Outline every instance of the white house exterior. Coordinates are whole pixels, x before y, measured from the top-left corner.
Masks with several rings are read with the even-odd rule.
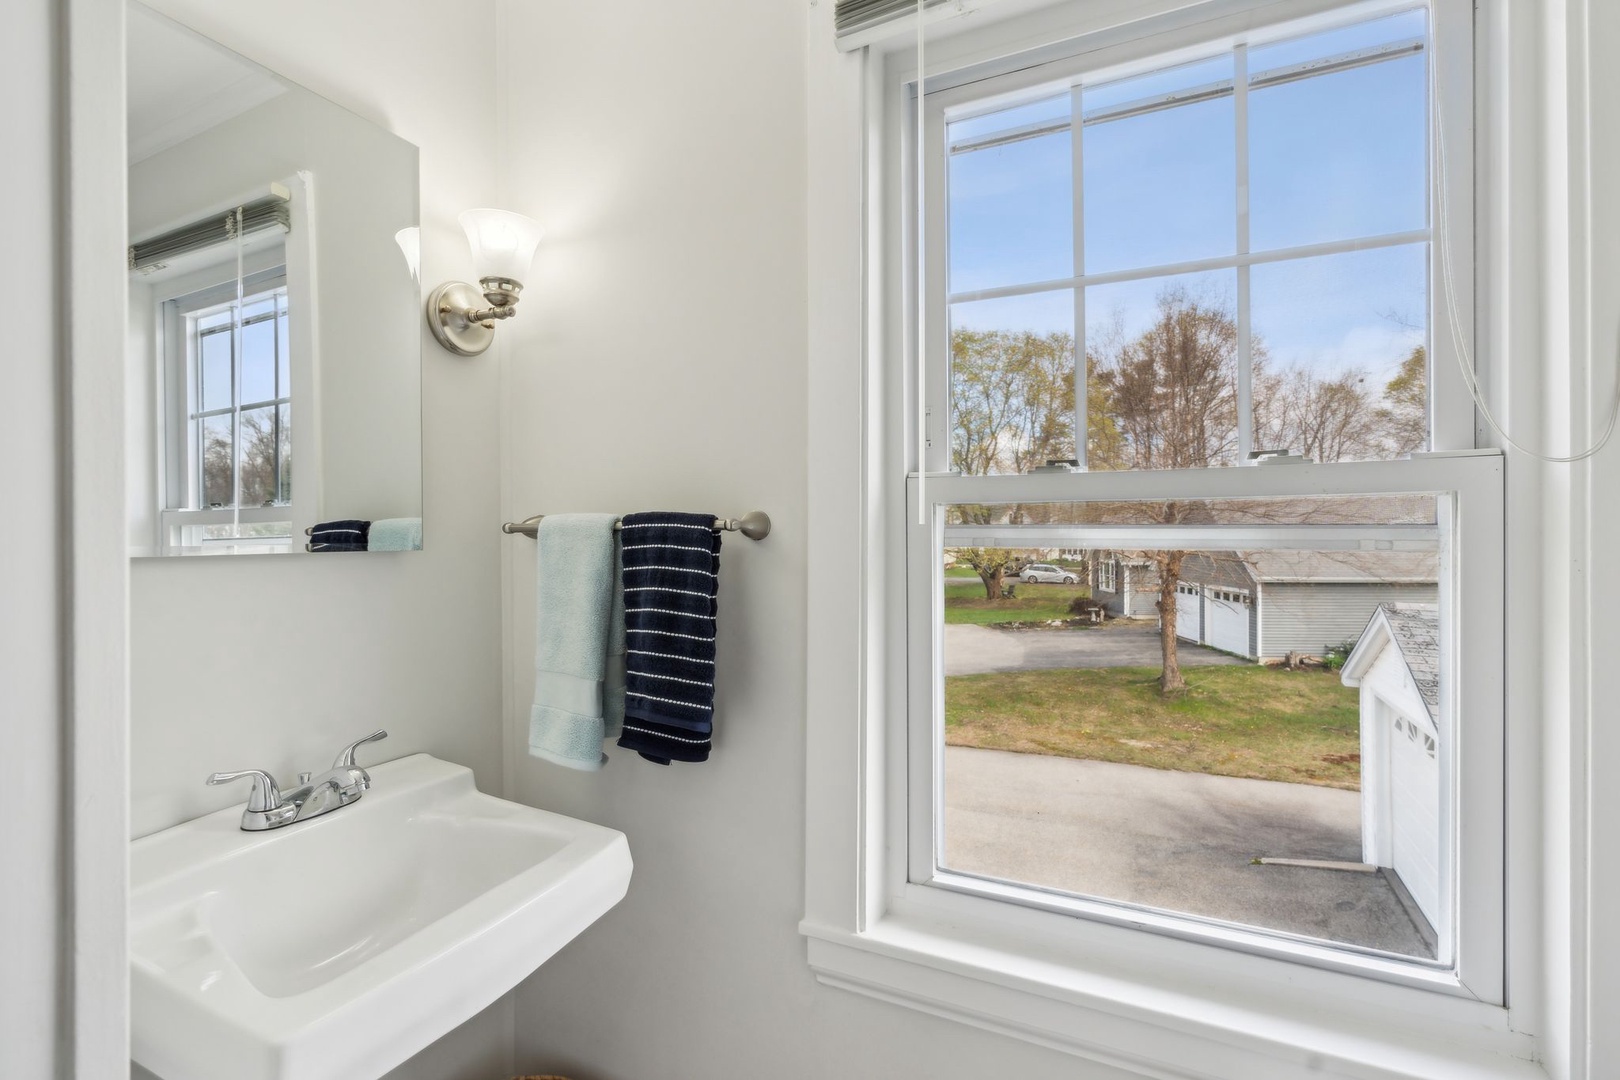
[[[1380,604],[1341,670],[1343,684],[1360,689],[1363,860],[1395,874],[1434,930],[1443,935],[1450,904],[1448,877],[1442,869],[1450,863],[1441,808],[1446,805],[1443,764],[1446,754],[1440,719],[1438,608],[1429,604]]]

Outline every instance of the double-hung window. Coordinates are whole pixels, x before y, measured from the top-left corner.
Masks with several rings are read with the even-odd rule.
[[[165,484],[168,504],[161,513],[167,545],[175,548],[206,549],[211,545],[286,544],[292,532],[293,473],[292,448],[293,401],[289,333],[289,306],[285,267],[279,265],[247,276],[239,289],[235,280],[178,295],[161,304],[165,401]]]
[[[1349,8],[1208,40],[1150,39],[982,78],[949,79],[922,102],[924,273],[929,476],[905,492],[910,528],[907,883],[1500,1001],[1502,912],[1499,655],[1500,460],[1431,454],[1472,448],[1468,398],[1459,385],[1461,247],[1436,229],[1455,209],[1439,199],[1442,109],[1431,88],[1437,6]],[[1028,585],[1007,596],[1001,575],[1076,547],[1126,576],[1125,588]],[[1432,730],[1438,755],[1401,734]],[[1089,602],[1106,608],[1102,625],[1078,617]],[[1399,696],[1399,728],[1380,712]]]
[[[1160,1076],[1425,1075],[1424,1046],[1448,1040],[1485,1075],[1526,1048],[1507,1022],[1509,941],[1525,938],[1506,905],[1504,759],[1515,737],[1503,713],[1503,465],[1498,453],[1477,449],[1467,370],[1473,349],[1473,14],[1470,2],[1298,2],[1162,5],[1122,23],[1106,5],[1053,5],[1031,19],[941,40],[921,95],[907,49],[888,52],[870,141],[869,324],[864,475],[872,500],[863,563],[859,752],[812,738],[811,774],[841,753],[862,776],[851,819],[812,798],[810,960],[824,980]],[[1084,582],[1011,581],[1063,552],[1081,555]],[[857,859],[831,858],[853,834]],[[819,875],[850,875],[841,895]]]

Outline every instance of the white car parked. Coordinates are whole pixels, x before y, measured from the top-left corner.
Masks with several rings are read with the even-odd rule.
[[[1025,567],[1020,573],[1019,578],[1026,583],[1051,583],[1076,584],[1078,580],[1076,573],[1050,564],[1032,564]]]

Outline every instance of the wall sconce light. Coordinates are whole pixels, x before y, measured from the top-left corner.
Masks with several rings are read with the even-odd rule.
[[[496,321],[514,316],[516,303],[543,233],[536,222],[517,213],[494,209],[471,209],[459,215],[459,221],[466,232],[475,268],[481,273],[480,288],[464,282],[450,281],[435,288],[426,301],[426,318],[435,338],[447,351],[467,357],[483,353],[493,340]]]

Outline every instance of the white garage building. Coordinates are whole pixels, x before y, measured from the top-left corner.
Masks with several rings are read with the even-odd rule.
[[[1438,555],[1432,551],[1277,551],[1189,552],[1183,559],[1177,591],[1177,635],[1184,640],[1255,660],[1279,660],[1294,652],[1320,657],[1332,647],[1357,638],[1379,604],[1434,603],[1438,596]],[[1093,557],[1092,594],[1115,617],[1157,618],[1158,579],[1152,561],[1100,551]]]
[[[1428,604],[1380,604],[1341,670],[1343,684],[1360,689],[1363,861],[1393,871],[1433,929],[1443,934],[1450,904],[1448,878],[1441,870],[1448,862],[1442,816],[1444,743],[1440,720],[1440,664],[1438,608]]]

